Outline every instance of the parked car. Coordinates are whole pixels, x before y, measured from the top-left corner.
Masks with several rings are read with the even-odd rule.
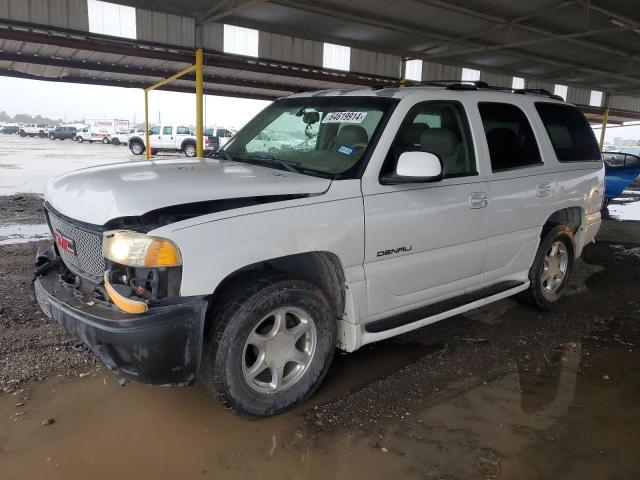
[[[151,152],[154,156],[157,152],[164,151],[177,151],[182,152],[188,157],[196,157],[196,138],[189,127],[174,125],[161,125],[151,127],[149,131],[149,136],[151,147]],[[140,155],[144,153],[146,148],[145,143],[145,133],[131,136],[129,140],[129,148],[134,155]],[[210,141],[206,136],[203,141],[203,146],[206,147]]]
[[[50,139],[53,140],[57,139],[61,140],[70,139],[74,139],[77,131],[75,127],[67,126],[58,126],[51,130],[50,130],[48,134]]]
[[[76,130],[75,137],[74,139],[79,143],[87,142],[91,143],[98,142],[106,144],[110,144],[110,140],[107,134],[103,133],[96,133],[94,127],[86,126],[84,128]]]
[[[41,124],[27,124],[21,126],[19,132],[20,136],[24,137],[28,136],[32,137],[37,136],[44,138],[48,136],[48,132],[49,128],[47,125]]]
[[[7,134],[15,134],[19,132],[20,128],[20,126],[15,124],[8,124],[2,127],[2,133]]]
[[[367,344],[401,334],[513,295],[542,310],[557,304],[567,290],[574,263],[600,227],[604,185],[604,167],[593,131],[579,109],[553,96],[447,83],[428,87],[353,90],[300,93],[274,102],[239,131],[213,159],[172,160],[105,165],[62,175],[46,184],[46,214],[57,246],[38,251],[35,290],[41,309],[79,337],[113,370],[128,378],[151,384],[185,386],[199,379],[208,391],[242,415],[262,416],[280,413],[307,399],[324,379],[336,347],[349,353]],[[291,149],[247,151],[247,145],[267,130],[306,139]]]
[[[602,156],[605,166],[605,187],[605,203],[609,203],[613,199],[619,197],[626,188],[635,180],[640,176],[640,156],[629,153],[619,152],[606,152],[602,151]]]
[[[144,136],[144,131],[145,130],[141,129],[132,128],[127,131],[123,131],[109,136],[110,143],[114,145],[128,145],[129,139],[133,136],[137,135],[138,136]]]
[[[203,133],[209,140],[206,146],[206,150],[210,152],[216,152],[220,147],[224,146],[229,139],[235,134],[234,130],[221,127],[206,128]]]

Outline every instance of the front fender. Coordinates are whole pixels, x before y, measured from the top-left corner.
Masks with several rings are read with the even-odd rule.
[[[171,239],[180,247],[183,259],[183,272],[180,292],[182,296],[211,294],[225,277],[248,265],[289,255],[318,251],[333,252],[343,265],[348,276],[350,268],[362,266],[364,247],[364,224],[363,207],[358,180],[348,181],[332,182],[342,184],[337,188],[332,188],[324,195],[244,208],[208,215],[162,227],[148,233]]]

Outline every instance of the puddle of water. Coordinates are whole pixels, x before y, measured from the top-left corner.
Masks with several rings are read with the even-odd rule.
[[[265,420],[249,421],[232,415],[197,387],[181,389],[164,389],[135,384],[119,387],[113,376],[99,372],[84,378],[56,377],[34,385],[29,391],[0,397],[0,463],[3,480],[31,478],[190,478],[279,479],[498,478],[604,478],[614,471],[622,478],[639,478],[639,400],[633,386],[640,382],[640,358],[625,350],[584,357],[580,343],[567,344],[545,371],[532,374],[513,365],[511,372],[488,383],[477,379],[470,388],[451,386],[444,395],[426,400],[422,408],[383,427],[378,433],[345,432],[337,434],[319,434],[306,430],[300,410]],[[42,426],[45,418],[55,418],[53,425]]]
[[[48,225],[44,224],[27,225],[25,224],[15,224],[17,225],[0,226],[0,245],[8,245],[13,244],[34,242],[51,238]]]

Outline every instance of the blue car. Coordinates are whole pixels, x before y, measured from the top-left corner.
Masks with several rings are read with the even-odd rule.
[[[607,204],[611,199],[619,197],[629,184],[633,182],[640,174],[640,156],[628,153],[618,152],[602,152],[602,157],[605,164],[605,200]]]

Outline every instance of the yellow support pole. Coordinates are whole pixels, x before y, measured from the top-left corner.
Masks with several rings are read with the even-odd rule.
[[[144,93],[145,119],[145,151],[146,159],[150,161],[150,155],[151,150],[150,145],[149,128],[148,113],[148,92],[145,88]]]
[[[196,62],[195,66],[196,76],[196,151],[197,157],[201,158],[204,156],[203,141],[203,81],[204,77],[203,72],[203,50],[199,47],[196,51]]]
[[[602,126],[601,130],[599,146],[601,151],[602,151],[604,145],[606,128],[608,119],[609,111],[609,102],[610,104],[609,94],[606,94],[605,102],[605,106],[602,118]]]

